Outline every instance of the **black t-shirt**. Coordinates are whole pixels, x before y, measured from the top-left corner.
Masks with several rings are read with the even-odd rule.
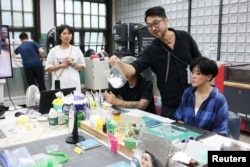
[[[182,95],[185,89],[189,86],[187,82],[187,68],[191,61],[195,58],[202,55],[201,54],[196,43],[190,34],[184,31],[180,31],[169,28],[169,30],[174,32],[176,36],[176,40],[173,51],[170,47],[165,45],[158,39],[154,39],[151,44],[146,46],[142,52],[140,53],[138,58],[132,64],[135,68],[137,74],[141,73],[144,70],[150,67],[156,76],[157,78],[157,86],[160,92],[161,96],[162,104],[171,107],[178,107],[180,103]],[[169,63],[169,69],[168,76],[166,79],[166,72]],[[168,53],[170,56],[170,60],[168,63]]]
[[[114,95],[119,96],[124,100],[127,101],[138,101],[141,99],[146,99],[150,101],[150,102],[145,111],[155,114],[156,114],[156,110],[155,108],[153,92],[153,86],[152,81],[140,75],[138,75],[138,80],[136,85],[132,88],[129,87],[129,83],[128,82],[121,88],[116,89],[109,85],[109,91],[111,91]]]

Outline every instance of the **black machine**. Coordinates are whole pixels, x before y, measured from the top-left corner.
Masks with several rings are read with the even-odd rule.
[[[56,36],[56,32],[57,30],[56,29],[58,28],[54,27],[48,31],[47,36],[47,42],[46,43],[47,51],[48,53],[50,49],[54,47],[57,43],[56,38],[57,40]]]
[[[141,24],[133,23],[128,23],[128,24],[118,22],[113,28],[113,40],[116,42],[117,46],[114,52],[114,54],[115,54],[120,57],[127,56],[133,56],[137,57],[139,53],[143,50],[143,48],[151,42],[154,38],[149,32],[147,28]]]

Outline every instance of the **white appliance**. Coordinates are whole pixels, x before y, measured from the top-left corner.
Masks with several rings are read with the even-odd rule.
[[[109,62],[108,64],[109,59],[108,57],[94,58],[89,57],[85,57],[85,60],[86,66],[84,70],[85,70],[84,76],[85,74],[85,87],[86,89],[97,90],[103,90],[108,88],[108,81],[103,72],[109,69]]]
[[[26,103],[26,107],[38,106],[39,104],[40,97],[40,93],[39,89],[36,85],[32,85],[28,87],[26,91],[26,100],[25,98]]]

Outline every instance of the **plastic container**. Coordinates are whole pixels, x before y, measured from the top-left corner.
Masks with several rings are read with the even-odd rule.
[[[124,140],[124,144],[127,149],[131,150],[136,148],[137,140],[132,138],[125,138]]]
[[[172,126],[170,122],[164,122],[162,126],[162,134],[164,138],[167,138],[173,134],[171,134],[172,132]]]
[[[106,77],[108,81],[112,86],[112,87],[118,89],[116,88],[120,88],[124,86],[127,81],[127,79],[124,74],[121,70],[118,65],[114,65],[113,67],[105,71],[103,71],[103,72]]]
[[[58,151],[59,147],[59,145],[57,144],[50,144],[52,145],[47,145],[45,146],[47,153],[53,152],[54,151]]]
[[[62,110],[63,105],[59,104],[53,104],[53,106],[56,111],[61,110]]]
[[[112,112],[113,116],[113,120],[118,123],[121,122],[121,112],[116,110],[115,110]]]
[[[35,162],[29,152],[26,147],[22,147],[12,150],[5,150],[3,154],[2,155],[3,160],[6,167],[22,167],[31,166],[36,163]]]
[[[118,140],[115,136],[108,134],[108,140],[111,153],[117,153],[119,149],[119,144]]]

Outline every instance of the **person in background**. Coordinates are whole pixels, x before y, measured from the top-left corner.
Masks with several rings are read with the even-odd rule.
[[[147,151],[145,151],[142,156],[141,163],[141,167],[163,167],[163,166],[159,160],[151,153]]]
[[[24,69],[25,76],[29,86],[32,85],[38,85],[39,90],[42,91],[46,90],[44,75],[44,68],[43,64],[44,60],[44,51],[42,47],[36,42],[28,39],[28,37],[27,33],[23,32],[19,34],[19,36],[21,43],[14,51],[14,53],[12,53],[12,57],[16,58],[16,55],[20,54],[21,56]]]
[[[115,106],[120,106],[126,108],[135,108],[146,111],[151,113],[156,114],[156,110],[154,102],[153,89],[153,85],[151,81],[145,77],[144,77],[140,74],[135,74],[132,76],[127,77],[128,82],[122,87],[117,89],[113,88],[109,83],[109,86],[108,93],[106,93],[106,101],[111,104]],[[126,56],[121,59],[124,63],[131,63],[137,58],[130,56]]]
[[[73,34],[74,34],[73,30],[70,26],[66,25],[62,25],[58,28],[57,33],[57,37],[58,45],[51,49],[48,54],[46,63],[45,70],[52,73],[52,85],[51,89],[61,89],[65,88],[76,87],[76,91],[77,93],[81,93],[81,87],[80,76],[79,71],[83,70],[85,66],[85,62],[83,54],[79,47],[73,46]]]
[[[190,87],[185,90],[179,107],[175,113],[174,118],[178,121],[204,129],[226,136],[228,136],[228,105],[226,100],[223,94],[219,92],[218,88],[212,85],[211,85],[210,81],[218,74],[218,67],[215,61],[209,59],[205,57],[199,57],[192,61],[190,66],[190,70],[192,73],[192,87]]]
[[[196,57],[201,56],[201,54],[196,43],[190,34],[184,31],[176,30],[172,28],[168,28],[168,24],[169,20],[166,15],[165,10],[163,7],[158,6],[147,9],[145,13],[145,21],[147,25],[149,31],[155,38],[152,43],[145,47],[139,55],[137,60],[130,64],[126,64],[121,61],[119,61],[118,57],[114,55],[110,57],[110,65],[118,64],[124,73],[124,74],[128,76],[132,76],[135,74],[139,74],[146,69],[147,69],[149,66],[156,76],[157,80],[157,86],[159,90],[161,97],[162,103],[162,107],[161,116],[172,118],[174,113],[178,107],[180,103],[182,95],[185,89],[189,86],[188,81],[187,72],[187,68],[191,61]]]
[[[0,54],[1,56],[1,52],[3,48],[3,46],[4,44],[9,45],[9,41],[8,38],[2,38],[0,35]]]

